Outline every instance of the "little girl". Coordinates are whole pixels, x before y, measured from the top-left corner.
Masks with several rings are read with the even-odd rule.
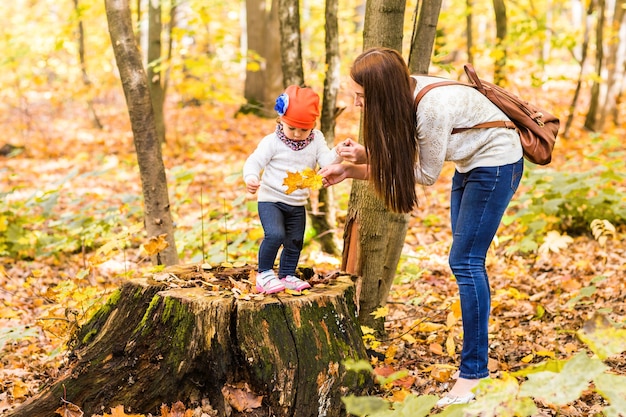
[[[246,160],[243,170],[243,175],[247,191],[253,194],[258,191],[258,212],[264,232],[264,238],[259,249],[256,288],[259,292],[269,294],[280,292],[286,288],[298,291],[310,288],[310,284],[296,277],[295,272],[303,245],[306,220],[305,206],[309,195],[309,189],[298,189],[289,194],[285,193],[288,187],[283,184],[288,172],[300,172],[307,168],[313,169],[342,161],[334,149],[330,150],[321,131],[314,129],[319,113],[319,97],[312,89],[291,85],[276,100],[275,109],[279,115],[275,131],[262,139],[255,150]],[[273,269],[275,259],[281,246],[283,247],[277,276]]]

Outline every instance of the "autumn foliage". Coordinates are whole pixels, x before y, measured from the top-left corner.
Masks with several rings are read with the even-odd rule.
[[[1,65],[3,137],[0,146],[0,415],[9,412],[63,372],[77,331],[125,280],[156,272],[148,258],[163,246],[163,238],[147,239],[143,232],[141,188],[132,136],[122,91],[114,70],[100,1],[82,11],[93,32],[88,57],[90,75],[99,82],[83,85],[69,33],[73,33],[76,16],[61,12],[62,27],[51,25],[52,9],[36,8],[17,13],[23,2],[6,2],[7,16],[19,31],[6,38]],[[490,328],[490,370],[494,379],[483,387],[487,404],[496,404],[503,396],[520,407],[536,407],[537,415],[569,417],[624,414],[626,363],[624,328],[626,321],[626,204],[625,127],[617,123],[595,134],[582,127],[590,97],[584,96],[573,112],[573,126],[568,137],[558,137],[552,163],[544,168],[527,163],[523,180],[487,258],[493,298]],[[241,63],[218,60],[207,34],[196,46],[203,51],[188,61],[171,63],[180,76],[172,80],[166,105],[168,140],[162,146],[181,262],[214,265],[253,265],[263,235],[253,196],[247,195],[240,176],[244,160],[275,121],[237,113],[242,100],[241,80],[233,75]],[[385,318],[385,335],[363,328],[371,362],[349,364],[357,370],[371,371],[379,381],[370,403],[387,413],[391,404],[409,414],[446,391],[456,370],[462,338],[458,292],[446,260],[451,238],[448,218],[451,166],[446,165],[439,181],[432,187],[419,188],[420,206],[411,216],[403,254],[387,304],[374,313]],[[515,93],[546,105],[564,119],[569,116],[577,65],[539,63],[525,58],[526,50],[511,65],[510,81],[517,82]],[[183,417],[212,412],[203,398],[192,404],[167,404],[141,414],[126,413],[123,404],[104,411],[100,416],[140,416]],[[340,269],[340,260],[321,252],[309,228],[300,264],[322,275]],[[359,115],[347,91],[339,91],[339,102],[349,108],[337,119],[337,141],[358,137]],[[349,181],[334,187],[338,223],[334,232],[341,239],[350,193]],[[313,171],[285,173],[288,190],[320,187],[320,179]],[[224,12],[211,19],[211,9],[202,7],[195,18],[202,22],[223,21],[211,34],[228,40],[233,26]],[[255,409],[259,402],[243,387],[229,387],[224,395],[232,400],[233,409]],[[59,404],[58,415],[81,417],[80,405],[65,397]],[[533,69],[545,67],[547,91],[531,87]],[[456,43],[455,30],[448,22],[443,51]],[[229,295],[245,296],[250,285],[233,285]],[[559,29],[560,43],[571,44],[573,34]],[[499,410],[499,416],[514,415],[512,410]],[[533,49],[535,41],[517,46]],[[37,32],[43,43],[30,41]]]

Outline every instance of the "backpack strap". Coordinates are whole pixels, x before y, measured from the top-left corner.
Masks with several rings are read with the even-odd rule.
[[[494,121],[490,122],[486,122],[475,125],[471,127],[461,128],[453,128],[452,134],[460,133],[472,129],[491,128],[502,127],[510,129],[517,129],[516,125],[511,121]]]
[[[432,89],[436,87],[444,86],[449,85],[465,85],[465,84],[455,81],[449,80],[451,81],[444,81],[432,83],[427,85],[421,89],[420,90],[415,98],[414,102],[414,106],[416,110],[419,103],[424,95]]]
[[[466,64],[464,68],[468,76],[473,82],[475,84],[469,84],[461,82],[450,80],[432,83],[427,85],[420,90],[415,98],[414,103],[415,111],[417,111],[417,107],[424,95],[434,88],[443,86],[456,85],[468,86],[469,87],[474,88],[482,92],[483,88],[482,84],[478,78],[474,69],[470,64]],[[516,125],[511,121],[492,121],[478,124],[471,127],[453,128],[451,133],[454,134],[460,133],[472,129],[491,128],[502,127],[512,129],[516,129]]]

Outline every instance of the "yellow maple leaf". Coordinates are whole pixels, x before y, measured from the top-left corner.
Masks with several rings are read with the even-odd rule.
[[[300,185],[302,181],[302,175],[298,172],[287,172],[287,176],[284,180],[283,185],[287,186],[288,188],[285,192],[287,193],[285,194],[290,194],[296,190],[300,188]]]
[[[303,179],[302,184],[305,187],[310,189],[315,190],[322,188],[323,182],[322,184],[323,176],[319,175],[311,168],[307,168],[302,171],[302,175]]]
[[[380,307],[372,312],[373,313],[369,313],[376,319],[383,318],[387,316],[389,312],[387,305],[382,307]]]
[[[287,176],[282,184],[288,187],[285,193],[290,194],[298,189],[303,189],[307,188],[315,190],[322,188],[322,183],[323,177],[319,175],[311,168],[306,168],[300,172],[287,172]]]

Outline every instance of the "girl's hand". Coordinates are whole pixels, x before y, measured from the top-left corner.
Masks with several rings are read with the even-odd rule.
[[[318,174],[323,177],[322,184],[326,187],[334,185],[348,178],[360,180],[369,180],[369,165],[365,164],[353,164],[344,162],[344,163],[328,165],[318,171]]]
[[[258,178],[250,178],[246,180],[246,188],[249,193],[254,194],[255,194],[258,189],[260,185],[260,182]]]
[[[347,165],[343,164],[332,164],[326,166],[318,171],[318,174],[323,177],[322,182],[325,187],[328,187],[336,184],[342,181],[347,178]]]
[[[363,164],[367,163],[366,151],[364,146],[348,138],[343,141],[337,145],[336,150],[337,154],[342,157],[346,161],[351,162],[355,164]]]

